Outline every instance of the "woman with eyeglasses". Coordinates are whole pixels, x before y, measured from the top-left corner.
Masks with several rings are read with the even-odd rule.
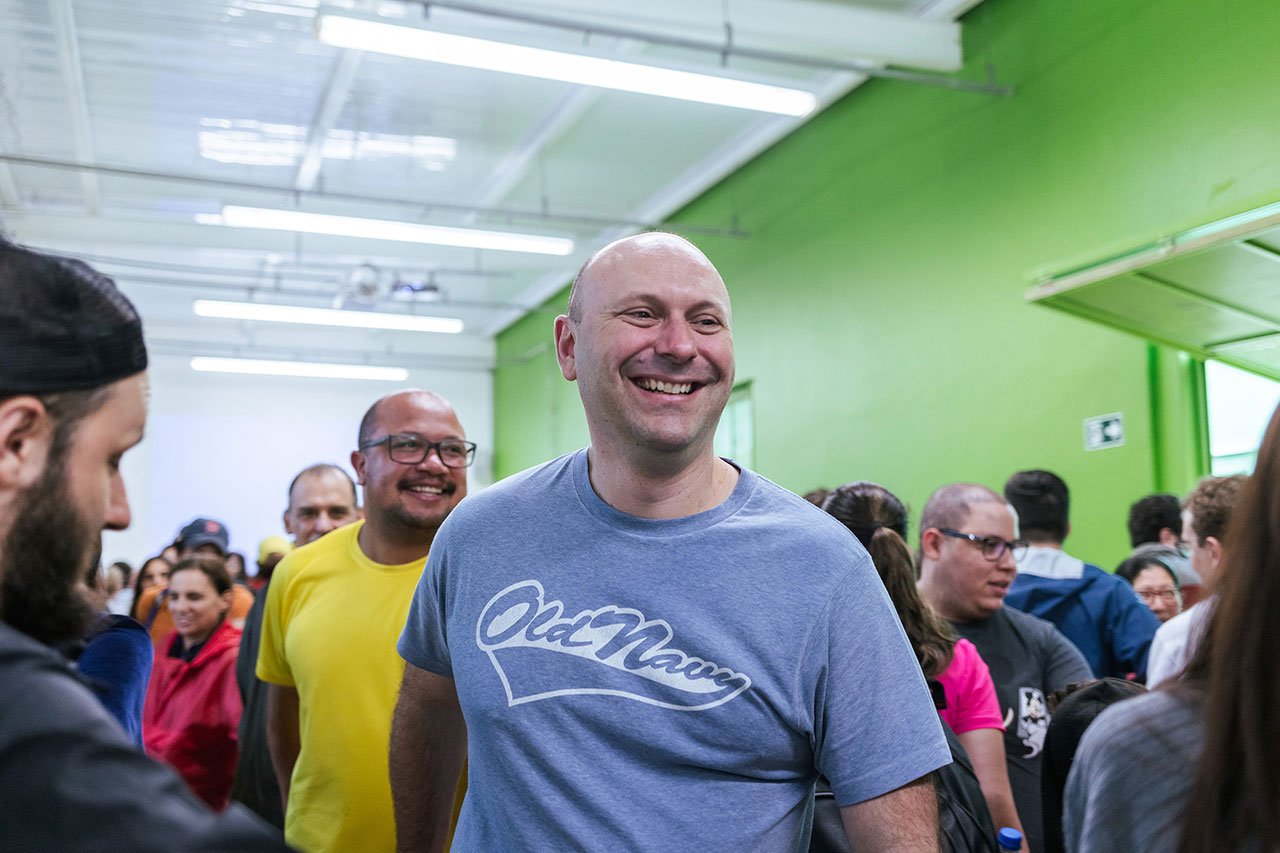
[[[1210,584],[1217,601],[1184,674],[1144,696],[1122,702],[1104,712],[1086,732],[1067,783],[1065,826],[1069,851],[1175,850],[1179,853],[1280,850],[1280,646],[1280,418],[1279,408],[1272,417],[1257,456],[1257,466],[1235,504],[1222,544],[1220,563]]]
[[[1181,589],[1177,576],[1168,560],[1178,556],[1178,552],[1172,549],[1164,549],[1160,551],[1148,551],[1140,555],[1131,556],[1117,567],[1115,574],[1130,583],[1136,595],[1151,611],[1162,624],[1182,612],[1183,604]]]
[[[914,561],[906,543],[907,513],[905,505],[883,486],[867,482],[854,482],[833,490],[825,500],[821,508],[849,529],[867,549],[891,599],[927,680],[940,686],[943,696],[939,714],[955,733],[969,757],[995,827],[1022,830],[1009,781],[1004,745],[1005,728],[991,675],[976,648],[966,639],[957,639],[954,630],[922,598],[917,588]]]

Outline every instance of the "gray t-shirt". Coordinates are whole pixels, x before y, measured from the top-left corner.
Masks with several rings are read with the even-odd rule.
[[[1067,781],[1063,822],[1067,850],[1079,853],[1122,851],[1156,851],[1177,849],[1185,806],[1188,801],[1203,740],[1202,718],[1196,706],[1187,700],[1162,690],[1120,702],[1104,711],[1086,730]]]
[[[141,754],[65,659],[30,637],[0,622],[0,777],[0,851],[67,851],[112,850],[165,853],[177,851],[287,851],[280,833],[235,804],[217,815],[195,797],[176,773]]]
[[[507,480],[463,502],[439,530],[398,647],[409,664],[454,679],[467,724],[470,786],[453,844],[454,851],[559,849],[672,850],[807,850],[815,778],[822,771],[842,805],[874,798],[946,765],[951,758],[921,672],[866,552],[842,526],[807,503],[746,469],[726,502],[698,515],[664,521],[627,516],[602,502],[590,484],[583,450]]]
[[[1019,818],[1022,822],[1029,850],[1036,853],[1043,849],[1040,770],[1042,752],[1050,718],[1046,703],[1047,696],[1071,683],[1090,680],[1093,676],[1087,663],[1077,648],[1050,623],[1004,605],[990,617],[970,623],[953,623],[959,635],[974,644],[989,668],[1004,717],[1006,758],[1011,786]]]

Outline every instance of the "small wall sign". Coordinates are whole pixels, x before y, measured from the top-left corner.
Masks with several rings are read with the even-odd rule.
[[[1086,451],[1091,451],[1121,446],[1124,444],[1124,436],[1123,417],[1121,413],[1113,413],[1085,419],[1083,423],[1084,427],[1084,445]]]

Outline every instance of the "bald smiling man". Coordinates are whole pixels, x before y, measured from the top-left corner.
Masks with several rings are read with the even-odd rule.
[[[398,647],[407,665],[392,732],[391,771],[400,850],[441,850],[465,735],[471,783],[451,849],[808,850],[813,784],[820,771],[830,780],[856,850],[937,851],[935,796],[927,774],[951,760],[931,698],[867,553],[844,528],[810,504],[713,451],[714,433],[735,381],[729,293],[717,270],[696,247],[675,235],[651,233],[614,242],[587,261],[573,284],[568,314],[555,320],[556,350],[564,378],[577,383],[591,435],[591,446],[515,476],[460,505],[437,535]]]

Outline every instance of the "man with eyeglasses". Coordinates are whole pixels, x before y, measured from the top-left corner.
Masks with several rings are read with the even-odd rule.
[[[441,524],[467,492],[466,470],[476,453],[450,405],[435,393],[411,389],[378,400],[362,419],[351,463],[364,490],[364,519],[332,530],[288,554],[276,567],[266,601],[256,675],[268,684],[267,737],[285,809],[285,835],[290,844],[307,851],[393,850],[396,841],[387,761],[391,717],[404,666],[395,649],[423,564]]]
[[[1051,622],[1081,651],[1096,677],[1125,677],[1134,673],[1140,681],[1145,679],[1151,642],[1161,623],[1135,595],[1131,586],[1115,575],[1065,552],[1062,546],[1069,532],[1069,492],[1065,481],[1050,471],[1036,469],[1017,472],[1005,483],[1004,494],[1017,513],[1021,529],[1032,545],[1017,563],[1018,575],[1008,595],[1007,604]]]
[[[1049,722],[1046,697],[1069,684],[1093,678],[1084,657],[1052,624],[1008,606],[1004,601],[1016,575],[1016,559],[1027,550],[1029,543],[1018,538],[1017,515],[1003,496],[981,485],[961,483],[944,486],[934,492],[923,509],[920,525],[920,592],[930,606],[953,624],[958,634],[973,643],[988,666],[1004,713],[1006,763],[1011,787],[1030,853],[1043,849],[1040,773],[1042,751]]]

